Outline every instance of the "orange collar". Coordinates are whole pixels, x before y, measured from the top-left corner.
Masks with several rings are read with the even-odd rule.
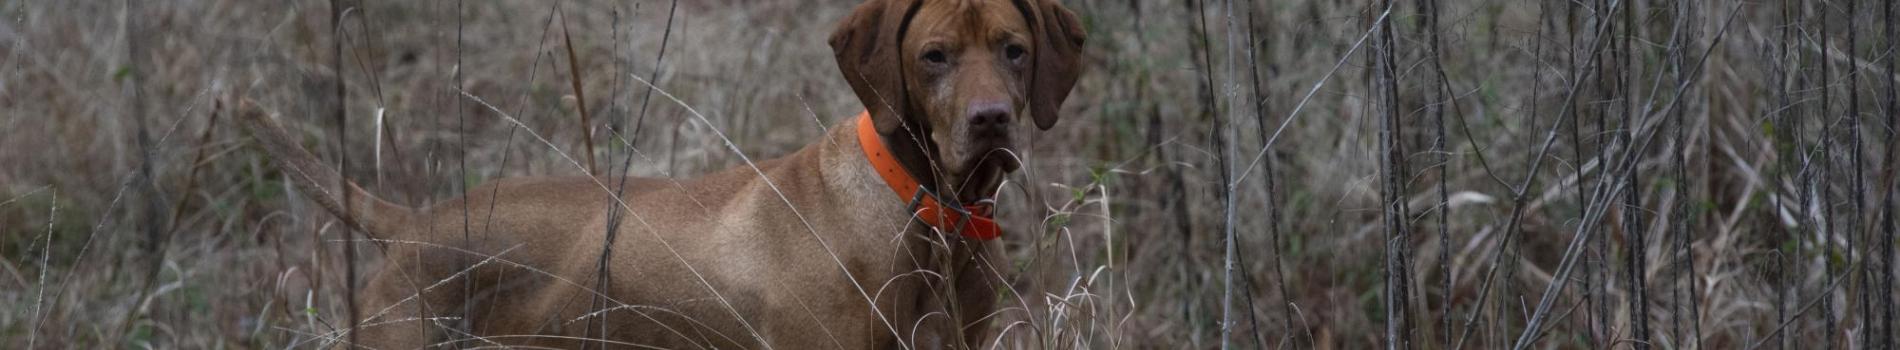
[[[1003,233],[992,217],[992,207],[985,203],[963,203],[955,207],[945,207],[935,194],[925,191],[921,184],[905,170],[884,144],[867,110],[858,117],[858,137],[868,161],[899,198],[906,201],[914,213],[913,217],[937,229],[947,231],[946,227],[958,227],[961,235],[968,238],[980,240],[990,240],[999,237]],[[959,223],[962,225],[946,225],[946,223]]]

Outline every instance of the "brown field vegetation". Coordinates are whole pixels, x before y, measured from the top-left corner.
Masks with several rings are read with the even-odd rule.
[[[1896,132],[1895,24],[1891,1],[1388,1],[1064,1],[1087,26],[1086,73],[1064,109],[1067,118],[1046,133],[1022,126],[1025,165],[999,200],[1013,276],[997,326],[1001,348],[1368,348],[1387,345],[1421,348],[1900,348],[1894,285]],[[331,1],[0,1],[0,348],[322,348],[346,324],[348,273],[382,263],[372,244],[358,244],[356,261],[345,260],[342,224],[297,194],[226,113],[240,96],[279,113],[323,160],[348,159],[348,175],[393,201],[420,206],[495,177],[574,174],[631,158],[635,175],[684,177],[742,164],[718,134],[754,160],[785,154],[862,109],[837,72],[824,38],[855,1],[514,1],[364,1],[333,23]],[[651,96],[644,78],[680,100]],[[329,116],[339,106],[349,117],[341,127]]]

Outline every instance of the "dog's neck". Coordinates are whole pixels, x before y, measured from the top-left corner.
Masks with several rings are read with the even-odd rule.
[[[859,142],[859,126],[870,121],[852,118],[832,127],[826,136],[827,140],[813,145],[820,155],[825,180],[833,185],[827,188],[843,189],[839,194],[863,209],[892,213],[902,213],[907,203],[899,197],[905,194],[893,193],[892,185],[880,172],[867,154],[867,146]],[[977,172],[983,177],[967,180],[963,186],[945,186],[951,177],[940,175],[940,167],[933,166],[934,155],[921,143],[928,143],[928,138],[903,136],[896,137],[880,132],[877,138],[883,144],[879,149],[893,156],[888,161],[898,163],[920,185],[931,191],[953,189],[962,193],[937,193],[939,201],[968,204],[976,199],[995,192],[1005,174],[1000,168],[986,167]]]
[[[903,126],[892,132],[879,134],[886,148],[904,169],[928,190],[946,200],[962,202],[970,202],[985,198],[996,192],[1006,172],[992,162],[983,164],[966,170],[966,174],[949,175],[944,173],[945,169],[939,162],[943,160],[935,144],[929,141],[930,130],[928,124],[907,118]]]
[[[940,159],[932,143],[927,141],[929,133],[928,125],[906,121],[903,126],[894,132],[880,134],[887,151],[891,153],[904,170],[930,191],[938,193],[946,198],[953,198],[953,194],[943,193],[942,189],[947,188],[946,177],[941,175],[941,167],[936,166],[935,159]]]

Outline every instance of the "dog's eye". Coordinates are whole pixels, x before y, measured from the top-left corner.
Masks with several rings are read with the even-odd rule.
[[[1022,45],[1010,44],[1006,46],[1005,51],[1006,58],[1013,61],[1021,59],[1026,54],[1026,50]]]
[[[922,58],[928,62],[932,63],[941,64],[947,62],[947,58],[943,51],[939,50],[930,50],[925,53]]]

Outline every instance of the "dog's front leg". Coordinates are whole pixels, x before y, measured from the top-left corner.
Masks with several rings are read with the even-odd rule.
[[[930,283],[921,294],[916,309],[913,332],[905,337],[918,349],[960,349],[983,348],[990,339],[989,319],[995,307],[998,289],[1002,287],[992,266],[998,266],[988,242],[952,238],[948,245],[951,254],[933,253],[937,272],[945,279]]]
[[[993,270],[997,266],[1006,266],[995,260],[995,255],[991,253],[996,242],[989,242],[966,240],[962,249],[958,249],[959,264],[954,266],[955,294],[958,303],[956,312],[963,337],[964,346],[971,348],[984,348],[990,337],[991,314],[994,312],[999,290],[1003,288],[1003,281],[999,280],[999,271]]]

